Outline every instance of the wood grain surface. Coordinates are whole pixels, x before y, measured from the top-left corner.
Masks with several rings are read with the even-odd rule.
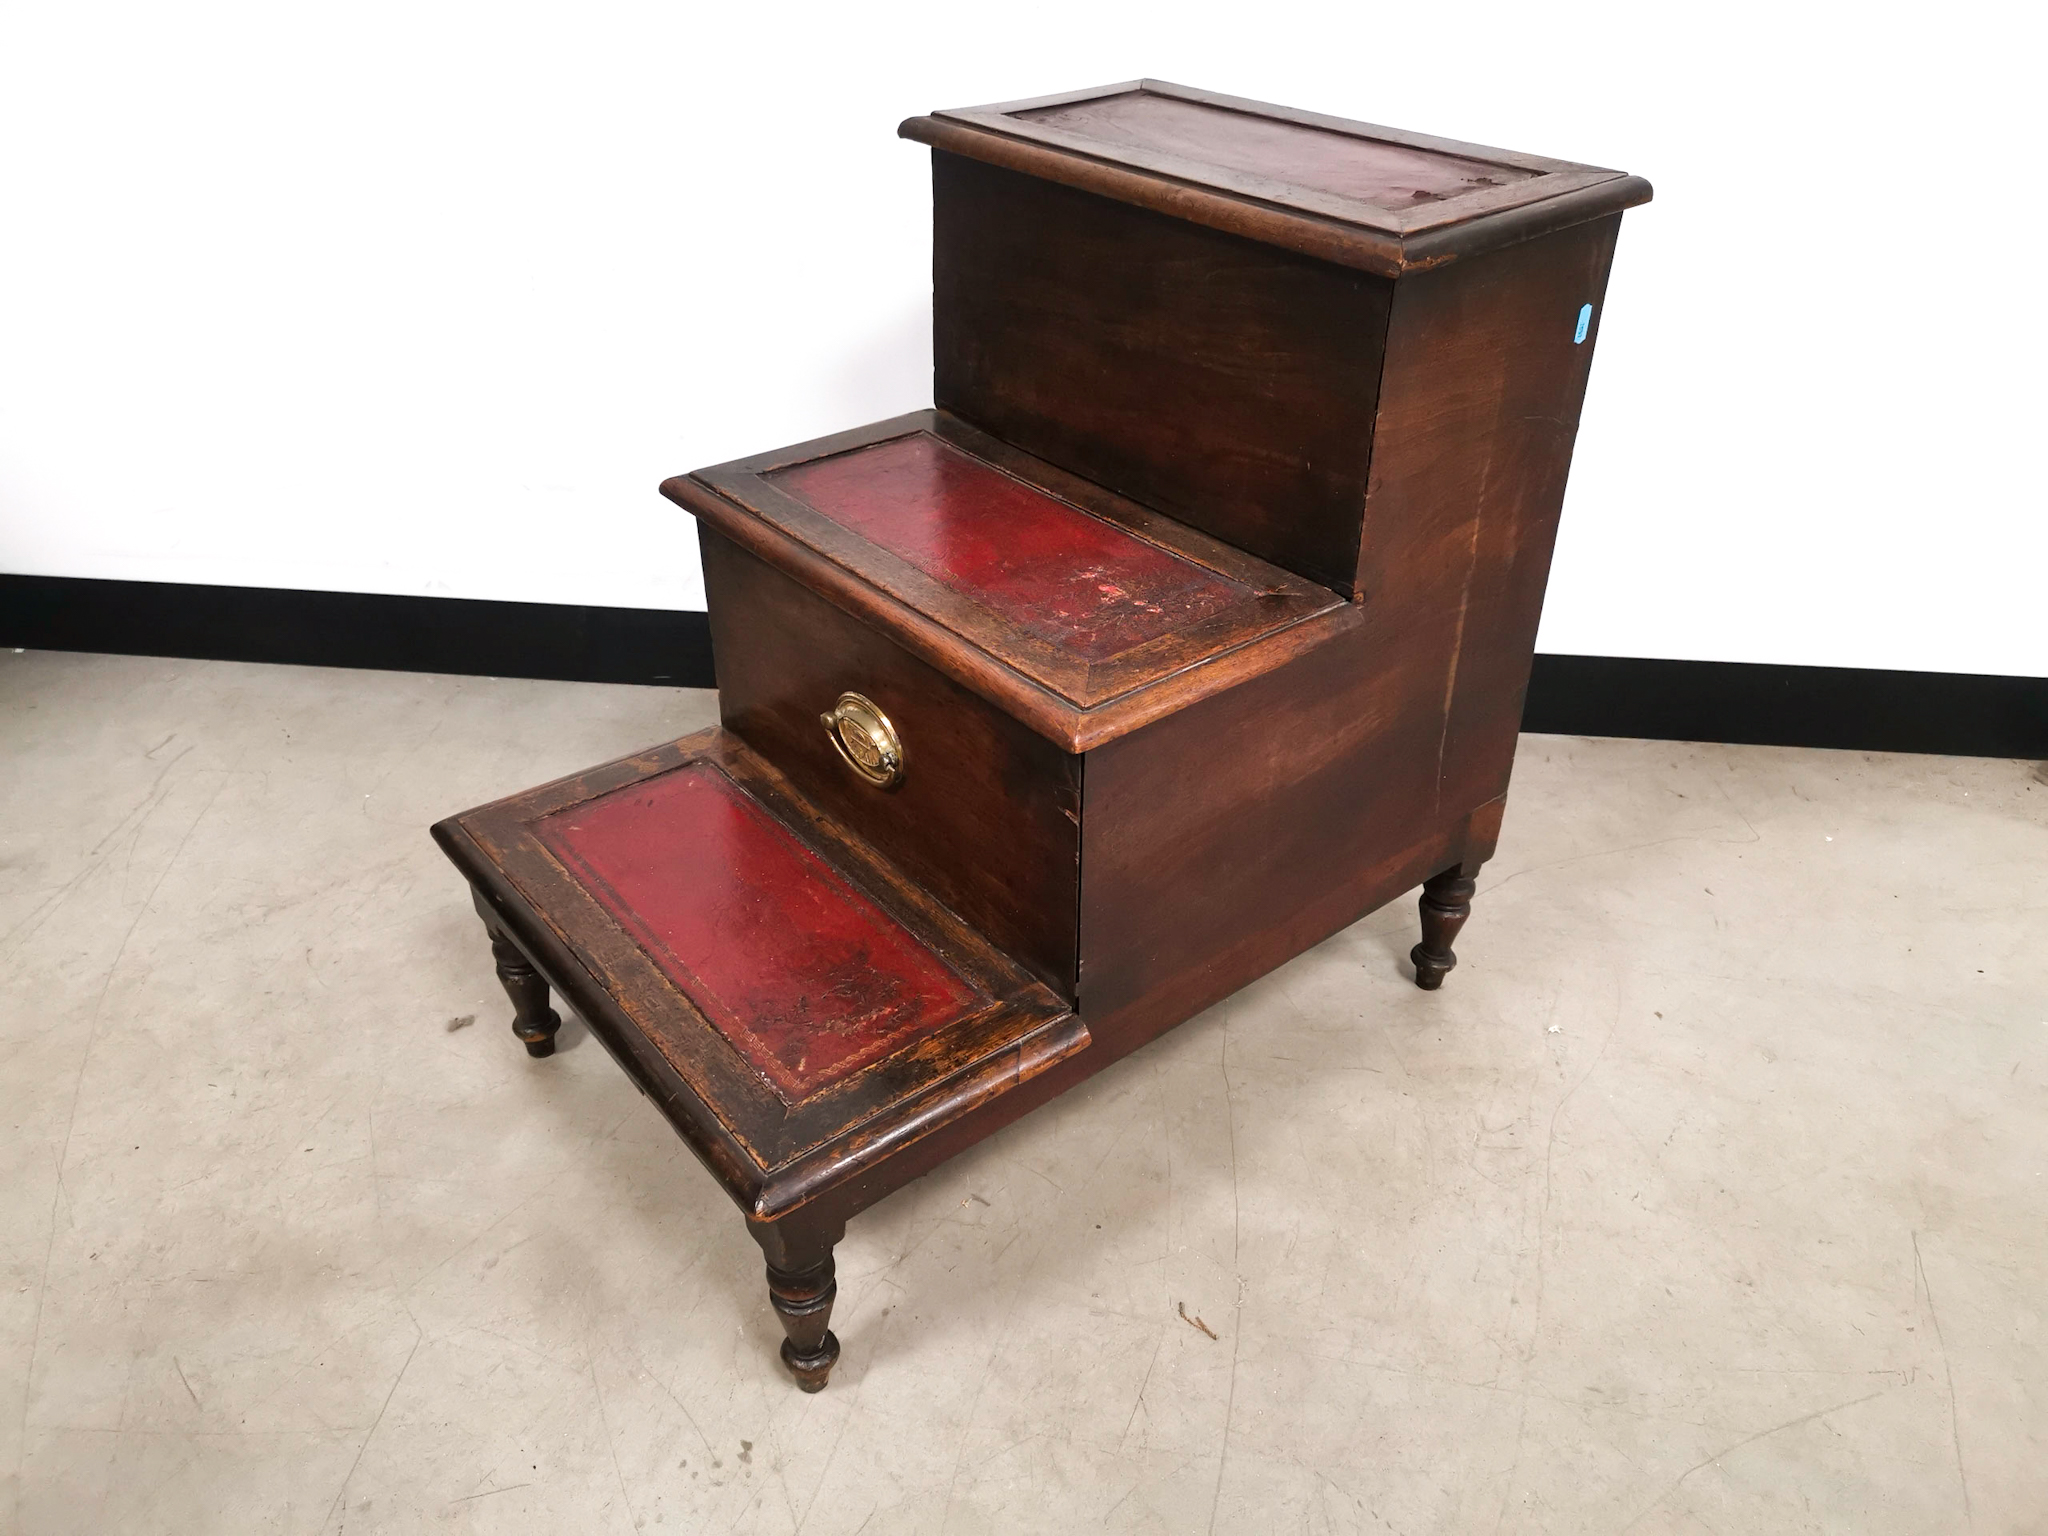
[[[1541,173],[1495,159],[1403,144],[1362,132],[1314,125],[1141,88],[1083,100],[1011,111],[1008,117],[1129,150],[1145,151],[1286,186],[1317,190],[1398,213],[1481,189],[1511,185]]]
[[[1352,591],[1392,284],[1378,278],[956,156],[934,160],[934,391],[937,404],[1034,454],[1348,597]]]
[[[904,121],[898,132],[933,148],[1357,270],[1396,278],[1501,248],[1648,202],[1653,191],[1644,179],[1607,169],[1234,97],[1155,80],[1138,80],[1029,100],[953,109]]]
[[[753,1220],[776,1222],[954,1119],[967,1115],[1088,1044],[1087,1030],[1060,999],[844,827],[795,792],[789,781],[726,732],[713,729],[453,817],[434,827],[434,838],[470,882],[480,914],[562,995]],[[548,818],[699,764],[715,767],[978,995],[981,1002],[792,1104],[695,1002],[583,878],[554,857],[535,829]]]
[[[1079,853],[1080,761],[798,582],[706,528],[701,543],[720,677],[720,718],[819,807],[838,819],[1061,995],[1074,995]],[[846,690],[862,693],[885,711],[903,742],[906,760],[902,783],[884,791],[851,771],[834,750],[818,717]]]

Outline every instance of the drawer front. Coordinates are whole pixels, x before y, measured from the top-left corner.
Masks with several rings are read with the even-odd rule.
[[[1080,761],[793,580],[709,529],[700,530],[723,722],[817,803],[1066,999],[1074,997],[1079,867]],[[903,768],[899,782],[882,788],[858,772],[836,749],[821,718],[848,691],[874,702],[902,742]]]

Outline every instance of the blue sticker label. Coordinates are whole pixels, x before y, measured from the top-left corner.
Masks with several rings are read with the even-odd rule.
[[[1578,314],[1573,344],[1581,344],[1587,339],[1593,310],[1592,304],[1588,303],[1582,306]]]

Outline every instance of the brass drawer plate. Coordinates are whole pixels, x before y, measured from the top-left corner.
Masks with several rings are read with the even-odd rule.
[[[829,738],[842,760],[864,779],[880,788],[892,788],[902,781],[905,769],[905,757],[900,739],[886,714],[874,703],[859,693],[847,692],[841,695],[832,709],[820,716]]]

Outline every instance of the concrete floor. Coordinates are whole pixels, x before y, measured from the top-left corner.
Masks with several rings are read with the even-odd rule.
[[[2048,787],[2029,763],[1525,737],[1504,839],[1443,992],[1410,985],[1411,901],[1380,912],[869,1213],[840,1247],[840,1368],[825,1395],[801,1396],[780,1373],[758,1256],[733,1209],[578,1024],[549,1062],[520,1051],[461,885],[425,835],[434,818],[712,721],[707,693],[46,654],[0,655],[0,1119],[0,1529],[28,1532],[777,1531],[2005,1532],[2048,1529]]]

